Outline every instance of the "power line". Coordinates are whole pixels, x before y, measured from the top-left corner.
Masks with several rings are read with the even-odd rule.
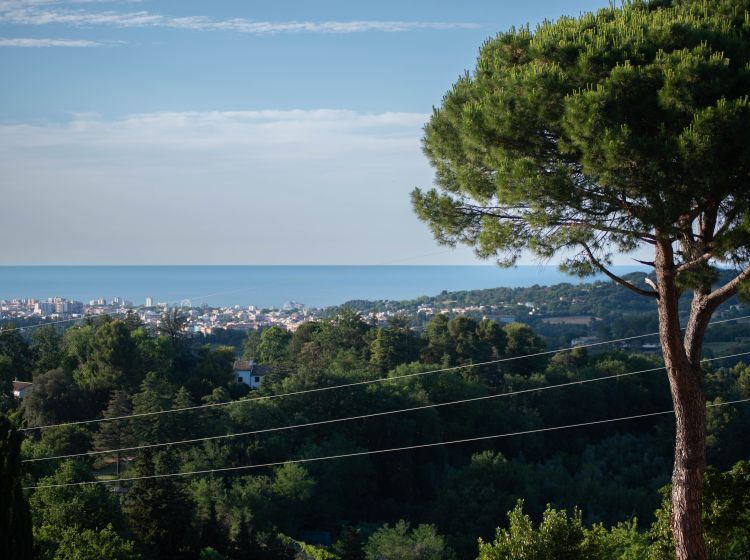
[[[348,383],[256,397],[234,401],[215,403],[158,411],[139,413],[106,418],[102,418],[22,428],[21,431],[28,431],[46,429],[57,427],[87,424],[175,413],[203,409],[221,407],[247,403],[251,402],[327,391],[386,382],[438,373],[465,369],[558,353],[576,348],[585,348],[652,336],[659,333],[651,333],[640,335],[584,345],[523,355],[476,363],[419,372],[388,377],[371,379]]]
[[[383,449],[348,453],[318,457],[297,459],[259,464],[230,467],[175,473],[157,474],[109,480],[101,480],[43,485],[29,486],[23,488],[27,490],[34,489],[64,487],[127,482],[140,480],[179,477],[265,468],[294,464],[299,464],[354,457],[383,454],[404,451],[459,444],[562,430],[659,416],[674,413],[673,409],[665,411],[648,413],[608,419],[507,433],[459,439],[455,440]],[[746,398],[720,403],[707,404],[707,408],[724,406],[750,402],[750,398]]]
[[[219,403],[212,403],[159,411],[148,412],[105,418],[101,418],[22,428],[20,431],[27,431],[47,429],[57,427],[107,422],[132,418],[154,416],[203,409],[213,408],[243,404],[260,400],[266,400],[341,389],[386,382],[402,379],[418,377],[426,375],[466,369],[549,355],[572,350],[576,348],[588,348],[628,341],[648,337],[657,336],[659,332],[632,336],[557,349],[469,364],[394,376],[360,381],[336,385],[275,394]],[[750,315],[711,322],[708,326],[750,318]]]
[[[573,386],[632,376],[639,374],[663,370],[665,366],[624,373],[616,374],[540,387],[531,388],[505,393],[463,399],[439,403],[423,405],[388,411],[377,412],[341,418],[324,420],[257,430],[167,442],[141,445],[120,448],[28,459],[21,462],[28,463],[116,453],[173,446],[225,439],[318,426],[397,414],[482,401]],[[736,354],[702,360],[707,362],[749,355],[750,351]]]

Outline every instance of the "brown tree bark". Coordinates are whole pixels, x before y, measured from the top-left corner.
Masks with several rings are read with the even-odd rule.
[[[677,560],[703,560],[707,558],[704,541],[702,522],[702,503],[703,477],[705,469],[706,411],[702,375],[700,368],[687,367],[683,369],[672,365],[668,369],[675,412],[676,428],[675,454],[672,478],[672,511],[671,524],[674,537]]]
[[[666,241],[657,244],[655,264],[655,270],[657,278],[660,339],[675,412],[676,428],[675,453],[672,480],[672,515],[671,522],[677,560],[706,560],[707,556],[704,540],[702,522],[702,495],[705,466],[706,415],[704,386],[700,360],[703,335],[713,311],[712,306],[707,304],[706,294],[697,289],[695,293],[686,335],[683,339],[678,310],[680,292],[675,281],[676,275],[672,245]]]

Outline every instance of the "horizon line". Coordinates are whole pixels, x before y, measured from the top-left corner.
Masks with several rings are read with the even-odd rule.
[[[500,270],[511,270],[515,268],[551,268],[559,271],[559,264],[539,264],[527,263],[508,266],[503,266],[491,263],[374,263],[352,263],[348,264],[340,263],[253,263],[249,264],[241,263],[168,263],[164,264],[142,263],[85,263],[71,264],[61,263],[47,264],[41,263],[28,264],[0,263],[0,268],[13,268],[74,267],[86,268],[99,267],[255,267],[386,267],[425,267],[430,266],[453,267],[464,267],[471,266],[496,268]],[[649,269],[646,265],[614,264],[610,268],[626,268]]]

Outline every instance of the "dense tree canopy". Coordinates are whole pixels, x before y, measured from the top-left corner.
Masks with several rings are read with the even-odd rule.
[[[603,263],[615,252],[627,252],[644,243],[652,244],[658,234],[680,242],[683,282],[710,258],[742,263],[747,261],[746,215],[750,202],[747,168],[750,161],[750,138],[746,139],[750,82],[747,42],[750,33],[745,14],[750,5],[744,0],[716,2],[680,0],[672,2],[635,2],[545,24],[533,31],[525,27],[500,34],[483,45],[475,72],[463,76],[447,94],[426,128],[425,151],[436,170],[436,181],[444,193],[414,191],[414,203],[420,217],[428,221],[439,239],[448,242],[468,242],[481,254],[512,263],[526,248],[547,259],[568,246],[582,251],[567,264],[580,273],[592,270],[591,252]],[[695,230],[698,218],[704,230],[702,235]]]
[[[20,452],[26,460],[104,450],[95,456],[25,463],[24,472],[29,485],[56,486],[29,490],[36,555],[41,558],[89,558],[92,550],[112,559],[224,558],[360,560],[369,557],[420,558],[476,558],[478,536],[489,542],[519,497],[535,528],[550,503],[556,511],[581,505],[580,530],[613,554],[637,554],[645,545],[652,554],[672,545],[663,523],[669,509],[660,508],[652,531],[645,534],[661,501],[658,491],[669,479],[671,423],[665,418],[554,433],[246,471],[224,476],[217,474],[102,483],[120,477],[164,475],[421,444],[566,424],[668,409],[670,398],[665,378],[655,372],[555,390],[495,399],[503,393],[655,368],[658,359],[618,350],[578,350],[477,366],[482,361],[507,358],[547,347],[543,339],[528,325],[438,314],[417,331],[400,317],[380,327],[349,310],[289,334],[273,333],[275,363],[258,390],[241,392],[232,373],[233,352],[225,347],[203,345],[201,339],[179,338],[175,346],[167,334],[149,333],[136,324],[113,329],[106,318],[66,330],[54,370],[35,374],[35,387],[11,414],[32,426],[102,417],[106,421],[29,431]],[[709,426],[709,458],[723,478],[709,478],[707,498],[719,511],[737,511],[706,523],[724,541],[742,552],[747,507],[742,500],[730,501],[732,488],[741,492],[746,481],[740,465],[728,476],[725,471],[747,455],[738,442],[750,427],[749,409],[717,406]],[[706,374],[708,398],[734,400],[747,394],[748,366],[731,361]],[[133,358],[127,374],[115,376],[106,400],[101,400],[101,390],[76,373],[117,358],[106,342],[131,348]],[[418,407],[416,411],[278,432],[277,427]],[[166,442],[267,429],[271,432],[162,447]],[[362,386],[275,398],[278,394],[364,381],[378,381]],[[231,403],[227,406],[170,413],[197,404]],[[154,448],[116,453],[112,449],[153,443]],[[452,406],[433,405],[477,397],[483,401]],[[512,533],[511,542],[531,538],[530,532]],[[633,514],[640,520],[641,534],[634,529]],[[140,416],[113,421],[132,412]],[[311,544],[327,539],[334,545]],[[591,527],[601,521],[608,529]]]

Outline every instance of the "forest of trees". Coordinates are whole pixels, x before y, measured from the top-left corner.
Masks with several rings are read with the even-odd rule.
[[[0,552],[10,559],[341,559],[394,560],[461,559],[746,560],[750,555],[750,366],[738,360],[706,359],[745,349],[746,326],[710,328],[717,315],[737,319],[736,296],[750,296],[750,2],[746,0],[634,0],[581,15],[508,30],[484,42],[473,70],[461,73],[424,126],[423,150],[435,172],[434,184],[412,190],[412,208],[442,245],[470,245],[479,257],[510,266],[529,254],[581,277],[602,273],[628,293],[615,295],[611,284],[487,291],[479,299],[502,300],[504,316],[392,316],[388,325],[372,325],[357,313],[391,305],[356,302],[292,332],[276,327],[249,333],[242,350],[270,371],[253,392],[233,375],[237,339],[225,333],[204,341],[184,336],[178,312],[164,316],[160,332],[149,332],[135,316],[86,322],[61,332],[51,325],[23,331],[6,325],[0,332]],[[657,332],[662,358],[602,346],[555,351],[585,327],[560,328],[544,318],[575,313],[592,316],[585,332],[607,338]],[[652,274],[620,277],[611,264],[623,255],[635,256]],[[14,379],[34,382],[22,401],[11,394]],[[442,294],[442,302],[471,300],[472,294]]]
[[[437,315],[420,332],[411,329],[407,318],[395,318],[387,327],[372,326],[347,309],[325,321],[306,323],[292,334],[277,327],[248,333],[244,353],[271,367],[259,390],[251,391],[233,377],[234,348],[205,345],[169,327],[151,334],[133,316],[123,320],[102,318],[58,332],[52,325],[21,332],[7,325],[0,333],[0,376],[7,435],[0,443],[5,456],[2,499],[21,512],[5,524],[16,537],[28,531],[35,559],[257,558],[422,559],[672,558],[665,487],[669,480],[674,433],[671,415],[461,444],[215,474],[144,479],[116,483],[116,479],[264,464],[516,432],[670,410],[671,402],[664,370],[619,377],[623,374],[659,367],[659,359],[613,349],[568,351],[477,366],[471,364],[539,353],[546,344],[528,325]],[[750,469],[747,440],[750,429],[750,406],[740,405],[709,408],[709,460],[712,468],[707,475],[707,538],[713,559],[742,559],[750,553]],[[735,361],[706,363],[708,397],[712,404],[750,397],[750,366]],[[30,460],[267,429],[416,407],[421,410],[323,425],[186,444],[40,461]],[[432,409],[429,405],[602,377],[613,379]],[[21,402],[9,395],[12,377],[34,381],[33,388]],[[133,418],[24,431],[10,429],[133,415]],[[378,382],[278,398],[259,398],[369,380]],[[202,404],[218,406],[167,414],[150,414]],[[98,480],[111,482],[88,485],[67,484]]]
[[[479,320],[494,307],[504,320],[510,319],[530,325],[547,343],[556,347],[566,347],[573,338],[584,336],[597,336],[603,339],[622,338],[658,330],[658,317],[653,302],[621,287],[610,281],[597,281],[576,284],[568,283],[511,288],[503,287],[452,292],[445,291],[437,295],[401,301],[390,300],[384,301],[355,300],[329,309],[328,313],[333,316],[345,308],[352,309],[364,314],[375,312],[407,313],[416,329],[423,329],[430,317],[418,311],[422,307],[442,309],[478,307],[483,306],[483,311],[469,311],[465,315]],[[750,336],[750,326],[746,323],[735,322],[713,327],[706,333],[707,355],[714,353],[714,342],[720,347],[730,346],[733,341]],[[746,312],[737,297],[733,297],[720,307],[723,318],[744,316]],[[643,280],[648,276],[640,271],[623,276],[626,280],[641,288],[649,287]],[[687,293],[680,300],[680,314],[685,319],[689,311],[691,301]],[[590,317],[590,323],[575,324],[560,322],[566,316]],[[736,271],[725,269],[720,272],[716,280],[717,286],[736,275]],[[552,324],[550,318],[559,319]]]

